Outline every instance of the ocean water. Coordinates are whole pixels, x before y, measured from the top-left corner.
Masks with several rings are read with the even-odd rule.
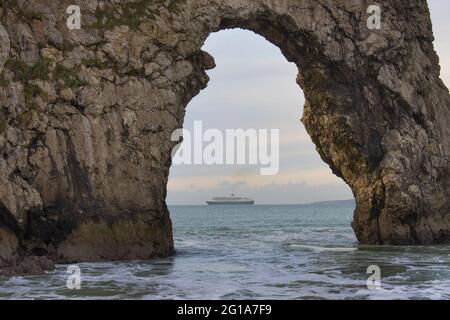
[[[450,299],[450,246],[413,247],[359,246],[350,226],[354,204],[350,202],[303,205],[281,206],[240,206],[218,207],[196,206],[178,206],[170,208],[174,226],[174,234],[177,254],[173,257],[148,261],[109,263],[81,263],[81,290],[67,290],[67,266],[61,265],[45,276],[0,278],[0,299],[269,299]],[[374,290],[367,289],[367,267],[375,264],[381,268],[381,288]]]

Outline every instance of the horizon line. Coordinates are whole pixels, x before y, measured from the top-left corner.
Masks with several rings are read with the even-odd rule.
[[[318,204],[336,202],[347,202],[351,201],[355,202],[355,199],[345,199],[341,200],[327,200],[310,202],[300,203],[255,203],[254,206],[258,206],[279,205],[293,205],[291,206],[298,205],[305,205]],[[208,206],[205,200],[205,203],[191,204],[167,204],[167,206]]]

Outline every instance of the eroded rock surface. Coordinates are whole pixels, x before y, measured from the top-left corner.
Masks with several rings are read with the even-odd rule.
[[[303,121],[324,161],[352,187],[357,203],[353,226],[359,241],[368,244],[428,244],[450,242],[450,167],[450,99],[448,90],[439,77],[438,58],[432,46],[433,34],[426,1],[393,0],[379,2],[383,10],[382,30],[369,30],[366,24],[369,1],[281,0],[196,0],[78,1],[82,15],[82,30],[68,30],[66,9],[73,1],[27,0],[1,0],[0,7],[0,273],[21,272],[38,272],[57,262],[146,259],[174,253],[170,218],[165,199],[173,143],[169,140],[173,131],[182,126],[186,105],[208,82],[206,70],[214,67],[214,59],[200,49],[210,33],[227,28],[240,27],[255,31],[279,47],[289,61],[295,62],[300,70],[298,80],[307,100]]]

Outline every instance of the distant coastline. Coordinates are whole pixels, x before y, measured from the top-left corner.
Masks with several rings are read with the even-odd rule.
[[[288,203],[284,204],[283,203],[273,204],[260,204],[256,203],[255,206],[276,206],[274,205],[283,206],[297,206],[301,205],[305,206],[310,205],[332,205],[355,204],[355,200],[353,199],[349,199],[345,200],[330,200],[314,202],[300,203],[296,204],[292,203]],[[189,206],[206,206],[206,204],[198,203],[200,204],[167,204],[168,207]]]

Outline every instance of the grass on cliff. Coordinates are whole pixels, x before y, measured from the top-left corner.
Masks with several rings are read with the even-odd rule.
[[[5,133],[7,128],[7,124],[6,121],[2,120],[0,120],[0,134],[1,134]]]
[[[110,5],[103,9],[96,11],[96,15],[97,21],[93,26],[100,29],[112,29],[117,26],[125,25],[129,26],[133,30],[137,30],[141,22],[141,18],[149,18],[153,16],[153,13],[149,11],[148,6],[148,1],[144,0],[140,1],[119,5]]]
[[[71,69],[67,68],[60,64],[56,64],[52,59],[42,58],[37,63],[30,65],[22,61],[14,59],[9,59],[4,66],[14,73],[14,79],[23,83],[26,84],[33,80],[62,80],[68,88],[76,88],[88,84],[79,78],[78,73],[80,70],[80,66]],[[0,83],[7,82],[3,77],[3,82]]]
[[[31,83],[26,83],[24,87],[24,94],[25,104],[29,107],[35,107],[34,101],[38,96],[42,96],[45,97],[46,95],[41,89],[38,85]]]
[[[14,80],[21,82],[24,87],[23,91],[25,104],[28,108],[35,108],[35,99],[39,96],[45,97],[47,96],[38,85],[31,82],[34,80],[51,80],[51,74],[50,69],[53,62],[51,59],[42,58],[37,63],[30,65],[22,61],[14,59],[9,59],[5,64],[5,68],[9,69],[14,75]],[[9,81],[5,80],[4,71],[0,77],[0,85],[5,87],[9,85]]]
[[[7,8],[15,14],[17,18],[23,21],[31,21],[35,18],[39,19],[42,17],[32,10],[26,10],[26,2],[22,2],[20,3],[19,4],[17,0],[0,0],[0,7],[3,8]]]
[[[146,19],[154,19],[158,14],[158,10],[153,7],[159,8],[162,5],[166,6],[169,11],[178,15],[181,11],[181,4],[185,2],[185,0],[159,0],[155,1],[141,0],[136,1],[123,4],[110,5],[102,9],[98,9],[95,14],[97,21],[91,26],[98,29],[112,29],[118,26],[126,25],[132,30],[137,30],[142,22]]]
[[[45,80],[50,80],[50,68],[53,62],[51,59],[45,58],[41,58],[38,62],[31,66],[24,62],[16,59],[9,59],[5,64],[5,68],[7,68],[13,72],[15,76],[15,80],[25,82],[38,79]]]
[[[102,69],[105,67],[105,63],[102,62],[101,59],[97,58],[92,58],[94,59],[83,59],[81,60],[81,64],[86,66],[86,67]]]
[[[0,72],[0,87],[7,87],[5,86],[9,85],[9,81],[7,79],[6,81],[4,70],[1,74]]]
[[[77,70],[67,68],[59,64],[55,67],[54,73],[54,77],[56,80],[60,80],[64,81],[65,85],[70,88],[75,89],[79,87],[87,85],[87,82],[86,82],[82,80],[78,77]]]
[[[87,85],[87,83],[79,78],[78,73],[82,66],[77,66],[72,69],[67,68],[51,59],[45,58],[41,58],[39,61],[31,65],[16,59],[10,59],[5,64],[5,68],[11,71],[14,75],[14,80],[23,84],[23,93],[26,110],[19,114],[16,119],[18,122],[23,124],[28,122],[34,111],[39,112],[36,100],[39,97],[45,100],[48,99],[48,94],[41,89],[36,83],[35,80],[50,81],[48,80],[62,81],[66,87],[74,89]],[[4,71],[0,76],[0,86],[5,87],[9,85],[9,81],[6,81]]]
[[[41,97],[44,99],[48,99],[48,94],[42,90],[39,86],[33,83],[26,83],[24,86],[24,98],[27,109],[18,115],[16,119],[19,123],[27,125],[31,121],[34,111],[39,113],[39,108],[36,102],[36,98]]]

